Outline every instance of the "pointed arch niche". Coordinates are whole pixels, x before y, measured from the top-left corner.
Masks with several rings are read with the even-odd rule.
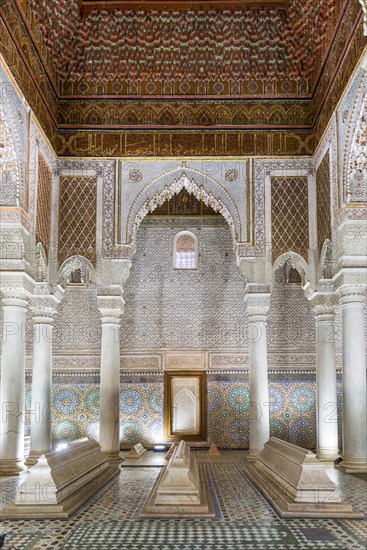
[[[180,169],[175,169],[169,173],[155,179],[146,185],[136,197],[131,206],[127,216],[125,242],[135,244],[136,234],[141,223],[147,214],[153,213],[155,209],[161,206],[167,201],[184,189],[215,211],[221,214],[227,222],[232,234],[233,246],[241,239],[243,224],[235,202],[224,187],[218,182],[205,175],[205,179],[200,172],[188,169],[184,170]]]

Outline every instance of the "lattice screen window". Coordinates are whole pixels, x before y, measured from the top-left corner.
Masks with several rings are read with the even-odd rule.
[[[286,252],[291,251],[298,253],[307,260],[307,255],[309,244],[308,219],[308,182],[307,177],[293,176],[277,176],[271,178],[271,203],[272,225],[272,249],[273,261],[280,255]]]
[[[316,188],[317,210],[317,227],[318,245],[320,252],[326,239],[331,239],[331,220],[330,197],[330,179],[329,156],[329,150],[323,158],[316,172]]]
[[[72,255],[81,255],[87,258],[95,265],[96,261],[96,190],[97,182],[96,177],[79,177],[63,176],[60,181],[60,219],[59,242],[59,260],[60,264]]]
[[[38,156],[38,175],[37,198],[36,232],[36,241],[42,244],[46,253],[48,259],[50,240],[51,203],[52,177],[52,171],[45,160],[41,153]]]

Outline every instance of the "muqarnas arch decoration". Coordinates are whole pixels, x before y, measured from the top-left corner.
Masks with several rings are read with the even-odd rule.
[[[235,202],[224,187],[218,182],[206,175],[200,179],[200,171],[176,169],[168,174],[164,174],[147,184],[143,189],[136,197],[132,204],[127,217],[126,237],[128,243],[135,243],[137,231],[141,223],[147,214],[154,212],[157,207],[161,206],[167,201],[184,189],[215,211],[221,214],[227,222],[231,232],[234,246],[241,239],[242,233],[242,226],[239,212]]]

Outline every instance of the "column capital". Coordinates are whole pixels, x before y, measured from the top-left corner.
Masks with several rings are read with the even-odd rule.
[[[101,316],[102,323],[110,323],[117,324],[120,322],[120,318],[123,313],[125,303],[122,296],[104,296],[99,295],[97,298],[97,306],[100,312]]]
[[[315,318],[316,322],[325,320],[334,321],[335,309],[338,305],[339,301],[339,297],[337,293],[333,292],[315,292],[309,300],[312,308],[312,312]]]
[[[47,283],[37,283],[35,289],[37,293],[30,298],[30,309],[32,313],[32,319],[34,323],[51,324],[53,323],[55,315],[57,311],[57,307],[61,300],[64,292],[63,288],[59,286],[55,288],[55,293],[51,294],[49,286]]]
[[[27,308],[29,295],[24,289],[17,287],[6,287],[1,289],[2,296],[1,303],[2,307],[10,307]]]
[[[354,284],[356,285],[344,285],[339,288],[340,302],[342,306],[351,303],[359,303],[364,304],[366,300],[366,285]]]
[[[338,272],[333,278],[333,283],[335,284],[335,288],[339,291],[345,288],[350,287],[358,287],[367,288],[367,269],[364,262],[363,266],[355,265],[352,267],[342,267]]]
[[[270,294],[268,285],[246,284],[246,291],[244,301],[245,305],[245,309],[247,313],[249,322],[253,323],[260,322],[267,323],[267,316],[270,305]]]
[[[42,306],[38,305],[37,307],[31,307],[30,309],[32,313],[32,320],[34,324],[42,324],[53,325],[56,312],[56,308],[48,307],[46,305]]]

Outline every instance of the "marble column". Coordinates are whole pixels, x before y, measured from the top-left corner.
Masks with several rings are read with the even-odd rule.
[[[247,284],[246,291],[245,304],[249,327],[249,377],[250,399],[249,442],[249,460],[255,460],[269,438],[269,404],[268,381],[267,340],[267,315],[270,304],[270,294],[260,293],[256,293],[249,289]]]
[[[341,469],[347,472],[358,473],[367,473],[367,439],[366,410],[366,351],[364,308],[366,301],[365,287],[361,285],[347,285],[339,288],[342,313],[343,343],[343,461],[340,465]]]
[[[317,363],[316,372],[317,400],[317,458],[322,461],[333,461],[339,456],[338,439],[337,400],[336,369],[335,330],[335,308],[338,299],[335,293],[326,294],[322,293],[318,293],[311,301],[316,324],[316,359]]]
[[[27,305],[27,295],[22,289],[16,289],[4,289],[2,298],[3,316],[1,365],[0,420],[0,475],[16,475],[27,469],[24,465],[24,430],[25,372],[25,354],[26,346],[25,329]]]
[[[52,307],[35,307],[30,309],[33,311],[34,334],[33,355],[32,388],[31,425],[31,444],[30,453],[26,463],[28,466],[36,464],[41,455],[52,450],[51,430],[52,380],[52,333],[55,311]]]
[[[120,372],[120,317],[123,312],[124,300],[119,296],[98,296],[98,305],[101,315],[102,328],[101,353],[100,394],[100,408],[101,406],[99,440],[102,450],[110,461],[120,461],[119,453],[120,433],[119,404]]]

